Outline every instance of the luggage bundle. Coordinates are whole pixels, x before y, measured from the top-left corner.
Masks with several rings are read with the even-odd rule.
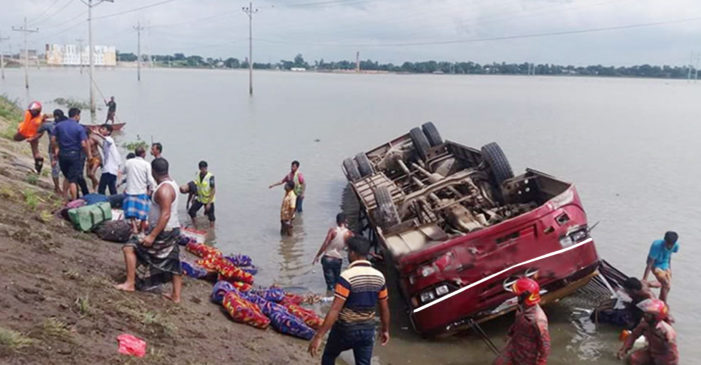
[[[111,206],[107,201],[95,204],[82,206],[77,208],[69,209],[68,211],[68,215],[75,228],[83,232],[89,232],[96,228],[100,223],[111,220],[112,216]]]
[[[132,227],[130,223],[124,220],[111,220],[103,222],[96,227],[94,231],[100,239],[113,242],[124,243],[130,239],[132,235]]]
[[[267,328],[271,321],[259,310],[258,306],[240,297],[236,291],[230,291],[223,296],[222,304],[234,321],[247,324],[257,328],[263,329]]]

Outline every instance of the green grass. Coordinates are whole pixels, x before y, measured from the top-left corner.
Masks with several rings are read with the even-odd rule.
[[[30,338],[25,336],[18,332],[7,328],[0,327],[0,347],[8,350],[14,352],[21,349],[29,346],[33,344],[34,340]]]
[[[89,302],[89,297],[90,296],[86,295],[77,298],[74,303],[77,311],[79,315],[83,317],[91,314],[92,313],[92,309]]]
[[[31,172],[27,174],[26,178],[26,182],[32,185],[37,185],[37,184],[39,180],[39,175],[36,174],[32,172]]]
[[[17,130],[17,128],[22,118],[22,114],[23,110],[18,106],[18,101],[9,99],[6,95],[0,95],[0,118],[5,119],[9,124],[0,132],[0,136],[9,139],[13,138]]]
[[[24,195],[25,199],[25,203],[28,208],[35,211],[39,204],[40,200],[39,196],[34,191],[30,190],[25,190],[21,193]]]
[[[53,337],[67,342],[71,342],[73,340],[73,336],[66,323],[55,318],[49,318],[43,322],[43,334],[49,337]]]

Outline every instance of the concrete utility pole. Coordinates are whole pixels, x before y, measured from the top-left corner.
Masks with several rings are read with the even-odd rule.
[[[4,51],[1,46],[0,49],[0,71],[1,79],[3,80],[5,79],[4,66]],[[2,41],[11,39],[8,37],[2,37],[1,33],[0,35],[0,44],[2,44]]]
[[[79,65],[80,73],[82,76],[83,70],[83,64],[82,60],[83,46],[84,39],[80,38],[77,38],[76,41],[78,42],[79,52]]]
[[[137,81],[141,81],[141,63],[142,59],[141,52],[141,40],[140,42],[141,34],[141,30],[145,29],[143,28],[145,27],[140,26],[140,22],[137,22],[137,26],[133,27],[137,32]]]
[[[89,53],[90,95],[90,101],[91,123],[95,124],[96,114],[96,110],[94,92],[94,47],[92,33],[92,8],[104,2],[114,2],[114,0],[81,0],[88,8],[88,31]]]
[[[22,32],[24,36],[24,42],[25,60],[24,64],[25,84],[26,89],[29,89],[28,76],[28,44],[27,39],[28,33],[38,32],[38,28],[31,29],[27,27],[27,19],[25,16],[24,21],[24,25],[20,27],[12,27],[12,30]]]
[[[356,73],[359,73],[360,71],[360,66],[359,51],[357,51],[356,54]]]
[[[249,7],[242,7],[243,12],[247,14],[249,19],[249,61],[248,59],[249,67],[249,94],[253,96],[253,67],[252,50],[253,46],[252,39],[252,22],[253,14],[257,13],[259,9],[253,9],[252,0],[249,4]]]

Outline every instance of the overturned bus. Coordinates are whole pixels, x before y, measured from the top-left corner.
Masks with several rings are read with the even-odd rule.
[[[479,323],[516,309],[517,299],[511,291],[512,284],[520,277],[527,276],[539,281],[543,303],[563,297],[586,285],[597,272],[599,260],[589,229],[585,212],[574,185],[530,168],[516,177],[501,147],[495,143],[489,143],[478,150],[442,138],[433,123],[429,122],[378,147],[342,161],[343,171],[360,204],[360,221],[365,234],[375,239],[396,270],[399,289],[409,309],[411,323],[417,332],[430,336],[452,332],[473,322]]]

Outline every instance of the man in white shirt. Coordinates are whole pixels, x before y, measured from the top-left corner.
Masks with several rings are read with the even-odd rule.
[[[145,148],[141,146],[136,148],[135,153],[136,157],[126,161],[122,172],[126,175],[126,187],[125,191],[126,197],[123,204],[125,218],[131,221],[133,234],[138,234],[143,229],[149,213],[150,203],[148,192],[153,189],[156,185],[152,175],[151,165],[144,158],[146,155]]]
[[[107,124],[100,126],[98,135],[103,141],[102,145],[103,153],[103,162],[102,173],[99,181],[98,194],[105,194],[106,188],[109,188],[110,195],[117,194],[116,184],[118,179],[119,171],[119,167],[121,163],[121,157],[117,147],[111,135],[113,131],[113,126]]]

